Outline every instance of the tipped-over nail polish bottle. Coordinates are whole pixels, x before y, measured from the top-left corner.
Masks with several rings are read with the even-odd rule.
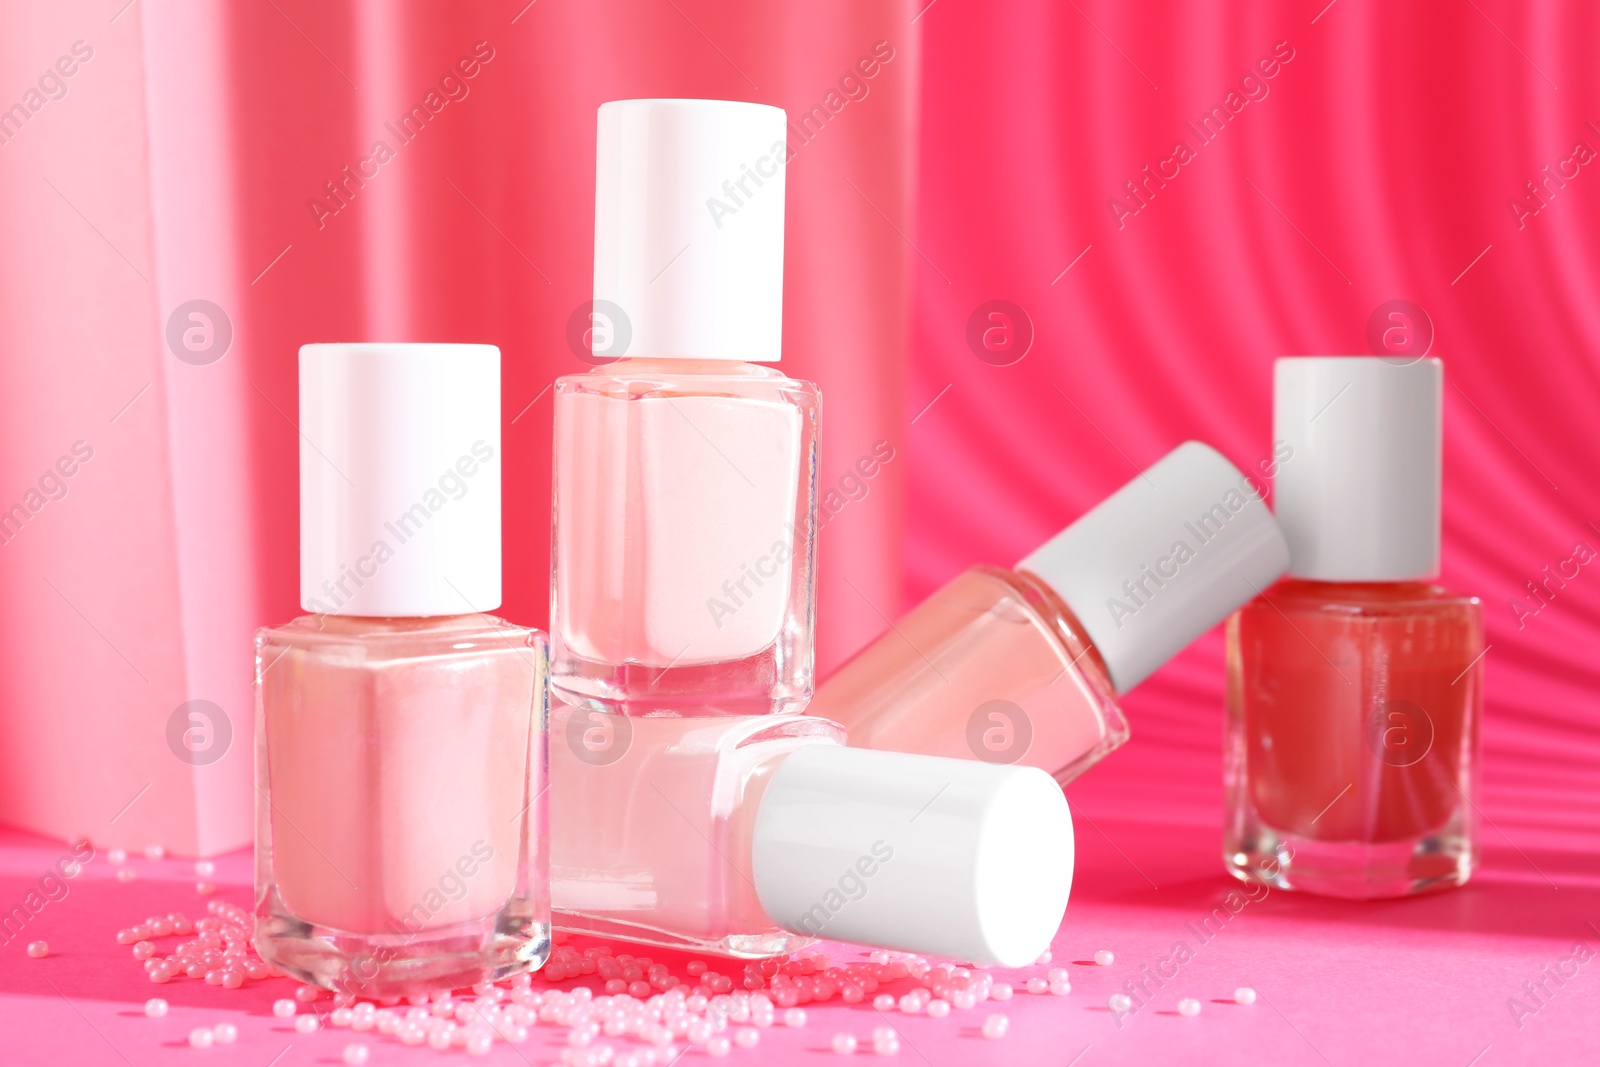
[[[555,384],[552,681],[565,698],[606,713],[694,715],[798,712],[812,694],[814,457],[821,396],[813,384],[787,378],[769,365],[780,360],[786,123],[782,109],[748,103],[706,100],[625,100],[599,108],[593,311],[583,355],[596,365],[589,373],[560,377]]]
[[[1468,880],[1476,858],[1475,806],[1483,633],[1480,602],[1434,585],[1440,554],[1442,366],[1438,359],[1295,357],[1276,361],[1274,438],[1285,457],[1274,475],[1274,505],[1291,552],[1289,575],[1229,620],[1224,862],[1236,878],[1345,898],[1390,897],[1459,885]]]
[[[1282,537],[1254,482],[1208,445],[1188,441],[1171,452],[1009,570],[980,565],[959,576],[919,605],[821,685],[808,711],[843,723],[854,746],[1042,767],[1065,785],[1128,739],[1128,727],[1117,700],[1123,694],[1281,575],[1288,556]]]
[[[845,748],[840,726],[812,716],[622,717],[556,703],[550,785],[559,802],[552,810],[552,897],[559,929],[736,957],[757,958],[793,952],[817,936],[1004,967],[1031,964],[1048,945],[1068,904],[1074,858],[1071,816],[1060,788],[1035,769]]]
[[[491,980],[539,967],[549,952],[548,843],[546,810],[546,641],[542,634],[485,614],[501,602],[500,356],[494,346],[439,344],[322,344],[300,349],[301,606],[309,615],[258,632],[256,642],[256,948],[265,960],[303,981],[343,993],[401,997]]]

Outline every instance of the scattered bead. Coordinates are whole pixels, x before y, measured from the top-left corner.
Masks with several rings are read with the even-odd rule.
[[[1195,998],[1182,998],[1179,1002],[1177,1007],[1179,1014],[1185,1017],[1194,1017],[1201,1013],[1202,1007],[1201,1001]]]
[[[1014,992],[1012,986],[1008,983],[995,983],[990,990],[990,998],[999,1001],[1005,1001],[1010,1000]]]
[[[147,845],[144,850],[144,854],[147,859],[154,860],[158,860],[163,859],[166,855],[166,849],[162,846],[158,844]]]
[[[213,1038],[217,1044],[231,1044],[237,1040],[238,1032],[235,1025],[227,1022],[216,1024],[212,1029]]]
[[[37,959],[46,957],[49,953],[49,947],[46,941],[41,940],[32,942],[27,945],[26,952],[29,957]]]
[[[1121,1014],[1127,1013],[1132,1008],[1132,1002],[1130,997],[1125,994],[1118,993],[1110,995],[1107,1002],[1110,1010],[1116,1013]]]
[[[879,1012],[887,1012],[893,1010],[896,1005],[896,999],[893,995],[887,994],[880,994],[873,998],[873,1008]]]
[[[115,865],[123,865],[127,860],[127,853],[124,849],[118,848],[113,848],[108,851],[106,855],[109,862]]]
[[[939,999],[934,999],[928,1003],[925,1010],[927,1015],[933,1018],[943,1018],[947,1016],[951,1009],[951,1004],[945,1000]]]
[[[858,1040],[854,1035],[847,1033],[836,1033],[831,1040],[832,1051],[840,1055],[850,1055],[855,1053],[858,1045]]]
[[[272,1006],[272,1011],[275,1017],[286,1018],[294,1016],[297,1009],[295,1001],[285,998],[276,1000]]]
[[[1036,965],[1041,966],[1049,964],[1053,957],[1052,952],[1047,948],[1036,961]]]
[[[1102,949],[1096,951],[1093,956],[1093,959],[1096,964],[1102,966],[1110,966],[1114,961],[1115,957],[1113,951]]]
[[[1003,1038],[1007,1033],[1009,1026],[1009,1018],[1003,1014],[992,1014],[987,1017],[982,1025],[982,1033],[984,1037],[993,1040]]]
[[[1257,993],[1252,987],[1244,986],[1235,990],[1234,995],[1235,1002],[1241,1005],[1249,1005],[1254,1003],[1257,998]]]
[[[1025,987],[1028,993],[1037,995],[1047,993],[1050,984],[1043,978],[1035,977],[1027,980]]]
[[[137,873],[135,869],[127,866],[117,868],[116,877],[118,881],[124,883],[129,883],[137,878]]]
[[[202,880],[195,883],[195,889],[198,894],[204,896],[213,895],[216,891],[216,887],[214,883]]]
[[[307,1014],[298,1016],[294,1023],[294,1029],[301,1034],[310,1034],[316,1032],[320,1027],[320,1022],[316,1015]]]
[[[197,876],[201,878],[210,878],[215,872],[215,864],[209,860],[202,859],[195,862],[194,867],[194,871]]]
[[[295,991],[294,999],[301,1003],[310,1003],[320,999],[323,991],[319,987],[308,985],[302,985]]]
[[[760,1031],[751,1027],[742,1027],[734,1033],[733,1043],[739,1047],[747,1049],[755,1047],[760,1041]]]
[[[212,1029],[202,1027],[193,1029],[188,1036],[188,1041],[191,1047],[198,1049],[206,1049],[212,1047],[215,1039]]]
[[[359,1067],[367,1062],[369,1054],[368,1046],[361,1044],[349,1044],[343,1049],[342,1058],[344,1063],[350,1067]]]
[[[160,1018],[166,1016],[169,1010],[169,1003],[163,998],[151,998],[145,1002],[144,1011],[147,1017],[154,1018]]]

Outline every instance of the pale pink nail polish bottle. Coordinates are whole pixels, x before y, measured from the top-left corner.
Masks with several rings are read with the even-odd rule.
[[[1074,855],[1071,816],[1060,788],[1037,769],[844,748],[840,726],[813,716],[623,717],[555,702],[552,719],[552,899],[561,929],[702,952],[754,959],[792,952],[818,936],[987,964],[1021,966],[1035,961],[1058,929],[1070,891]]]
[[[1016,565],[1014,571],[985,565],[968,570],[920,604],[822,684],[807,711],[843,723],[854,746],[1028,765],[1046,770],[1065,785],[1128,739],[1128,727],[1117,700],[1127,691],[1279,576],[1288,561],[1284,541],[1254,482],[1208,445],[1192,442],[1181,445]]]
[[[1276,470],[1274,504],[1291,552],[1289,575],[1229,620],[1224,863],[1237,878],[1348,899],[1390,897],[1461,885],[1475,866],[1477,761],[1484,641],[1480,602],[1435,585],[1440,555],[1442,364],[1436,359],[1293,357],[1276,362],[1275,439],[1289,458]]]
[[[499,354],[494,346],[438,344],[322,344],[300,350],[301,604],[310,615],[258,632],[256,646],[256,948],[264,959],[305,982],[364,996],[405,996],[495,979],[541,966],[549,951],[548,845],[546,808],[546,644],[544,635],[485,614],[501,603]]]
[[[814,384],[787,378],[769,365],[780,360],[786,124],[781,108],[713,100],[627,100],[599,108],[592,355],[594,370],[555,382],[552,620],[552,681],[566,698],[597,710],[629,714],[752,714],[799,711],[811,694],[813,671],[815,452],[820,396]]]

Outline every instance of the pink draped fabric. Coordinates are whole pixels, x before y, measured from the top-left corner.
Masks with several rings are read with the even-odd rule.
[[[914,333],[907,429],[907,598],[912,602],[978,559],[1008,565],[1185,438],[1207,439],[1247,470],[1270,452],[1272,360],[1285,354],[1369,354],[1369,322],[1392,299],[1421,306],[1446,373],[1443,583],[1483,598],[1488,638],[1483,746],[1485,846],[1538,887],[1600,886],[1600,729],[1600,562],[1577,564],[1574,546],[1600,549],[1600,243],[1600,117],[1593,50],[1600,12],[1585,4],[1313,2],[1288,6],[1016,3],[996,7],[940,2],[918,20],[924,39]],[[1179,657],[1128,698],[1133,740],[1071,791],[1085,809],[1190,823],[1214,834],[1221,814],[1222,640],[1217,630]],[[972,311],[994,298],[1019,304],[1033,324],[1033,349],[1010,367],[981,363],[965,339]],[[1221,131],[1202,141],[1195,126],[1237,92]],[[1193,158],[1169,164],[1181,140]]]
[[[607,99],[647,96],[725,97],[783,105],[792,115],[783,368],[820,384],[828,399],[818,476],[852,512],[822,537],[819,658],[828,667],[876,631],[898,600],[902,457],[874,473],[869,510],[854,491],[857,461],[899,434],[909,316],[913,117],[919,42],[904,0],[755,7],[721,2],[314,3],[295,0],[220,5],[9,0],[0,42],[0,101],[24,107],[0,144],[0,232],[6,263],[0,274],[0,498],[9,509],[80,439],[94,454],[0,553],[0,819],[51,834],[90,833],[98,843],[211,852],[249,842],[250,631],[297,615],[296,348],[309,340],[487,341],[504,351],[505,616],[535,626],[547,621],[551,379],[587,369],[567,346],[568,320],[591,291],[595,107]],[[178,707],[203,698],[232,729],[231,745],[214,763],[176,758],[166,732]],[[196,299],[231,328],[231,345],[192,334],[201,351],[178,356]],[[58,76],[55,61],[90,52]]]

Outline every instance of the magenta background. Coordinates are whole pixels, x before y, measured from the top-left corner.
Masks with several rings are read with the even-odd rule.
[[[808,107],[881,38],[898,57],[791,165],[784,368],[821,383],[826,400],[820,479],[833,484],[880,439],[897,450],[863,497],[831,516],[822,537],[820,659],[830,667],[942,581],[975,562],[1011,563],[1182,439],[1201,437],[1247,467],[1270,449],[1270,362],[1283,353],[1364,353],[1372,309],[1400,297],[1427,309],[1446,371],[1444,582],[1485,599],[1484,872],[1465,891],[1365,907],[1277,895],[1245,914],[1170,993],[1208,1000],[1200,1020],[1142,1014],[1120,1033],[1100,1010],[1114,974],[1077,967],[1068,1000],[1012,1002],[1013,1038],[990,1047],[955,1025],[918,1020],[907,1033],[930,1063],[1081,1061],[1219,1061],[1268,1047],[1283,1062],[1576,1060],[1595,1053],[1592,965],[1519,1031],[1505,1001],[1580,940],[1600,945],[1599,575],[1586,568],[1522,628],[1507,603],[1579,541],[1600,542],[1595,426],[1600,410],[1600,179],[1588,165],[1521,230],[1506,203],[1581,140],[1600,150],[1599,11],[1578,2],[1311,0],[1290,5],[843,0],[813,5],[661,0],[463,4],[362,1],[180,5],[173,0],[2,0],[0,103],[10,104],[76,38],[92,41],[97,58],[0,153],[0,505],[7,506],[77,437],[95,441],[97,460],[0,555],[0,819],[50,832],[213,852],[249,838],[247,734],[219,764],[193,769],[172,759],[161,732],[173,706],[203,696],[248,723],[249,629],[295,615],[294,349],[307,339],[492,341],[505,350],[507,616],[535,624],[545,617],[550,378],[582,369],[561,338],[590,281],[594,106],[630,95],[707,95]],[[1059,951],[1074,960],[1108,946],[1130,965],[1152,960],[1229,889],[1219,865],[1222,647],[1213,632],[1128,697],[1134,741],[1072,788],[1082,865]],[[120,1015],[146,988],[106,933],[190,893],[180,866],[121,887],[98,862],[69,901],[40,915],[38,931],[70,952],[41,964],[0,945],[0,1019],[29,1061],[103,1062],[106,1037],[133,1062],[155,1062],[204,1008],[156,1025]],[[478,39],[498,50],[471,90],[320,232],[303,202]],[[1296,57],[1151,203],[1119,229],[1105,203],[1280,40]],[[177,363],[160,338],[169,311],[194,296],[223,304],[237,332],[229,355],[207,368]],[[968,315],[991,298],[1021,304],[1037,332],[1029,355],[1009,368],[979,362],[964,341]],[[171,987],[173,1003],[250,1011],[249,1042],[212,1058],[263,1063],[279,1050],[266,998]],[[9,907],[56,853],[47,841],[0,838],[0,906]],[[830,1007],[806,1030],[769,1042],[812,1057],[833,1031],[877,1023]],[[1245,1014],[1208,1002],[1247,980],[1269,998]],[[319,1034],[281,1062],[324,1060],[343,1043]],[[226,869],[235,888],[249,879],[238,853]]]

